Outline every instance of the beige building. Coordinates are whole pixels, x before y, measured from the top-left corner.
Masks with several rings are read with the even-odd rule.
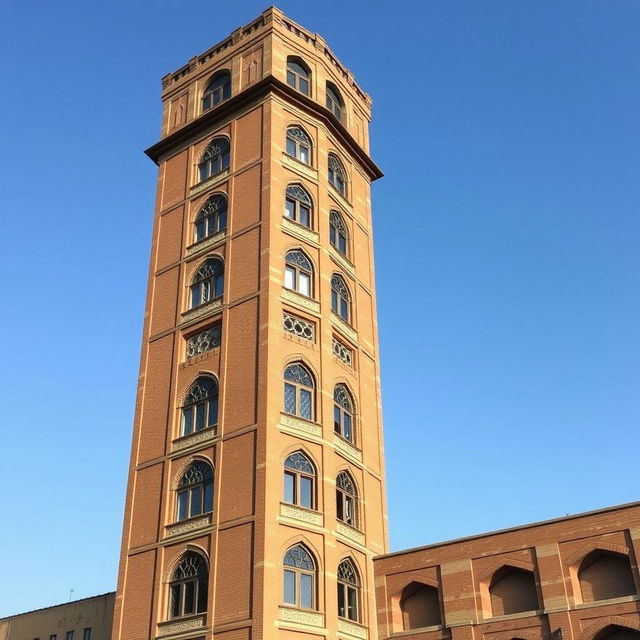
[[[321,38],[272,8],[163,79],[163,121],[160,141],[147,151],[159,168],[144,334],[114,625],[114,640],[215,637],[221,640],[335,638],[367,640],[375,637],[373,556],[387,550],[386,518],[370,195],[370,183],[382,175],[369,156],[368,126],[372,101]]]
[[[0,619],[0,640],[111,640],[115,595],[114,591],[104,594],[40,609]]]

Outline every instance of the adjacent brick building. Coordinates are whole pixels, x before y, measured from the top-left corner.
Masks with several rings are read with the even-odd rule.
[[[383,555],[375,559],[379,638],[397,637],[427,640],[631,640],[640,638],[640,579],[637,562],[640,551],[640,502]]]

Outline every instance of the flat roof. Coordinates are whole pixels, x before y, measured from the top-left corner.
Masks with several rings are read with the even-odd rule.
[[[11,618],[15,618],[21,616],[26,615],[45,610],[58,607],[72,605],[81,602],[93,599],[101,598],[105,598],[111,595],[115,595],[115,591],[111,591],[113,592],[108,592],[71,601],[48,606],[35,609],[25,612],[14,614],[0,618],[0,621],[7,620]]]
[[[589,511],[541,521],[516,526],[482,533],[425,545],[379,555],[374,557],[374,561],[376,560],[420,551],[477,539],[516,531],[529,528],[542,526],[579,518],[640,506],[640,501],[636,501]]]

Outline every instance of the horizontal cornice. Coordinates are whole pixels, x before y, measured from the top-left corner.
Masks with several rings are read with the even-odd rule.
[[[270,75],[204,114],[150,147],[144,153],[157,164],[163,158],[208,130],[219,121],[223,120],[244,106],[269,93],[273,93],[284,98],[290,103],[304,110],[325,124],[330,131],[359,164],[372,181],[382,177],[383,173],[364,150],[331,111],[274,77]]]

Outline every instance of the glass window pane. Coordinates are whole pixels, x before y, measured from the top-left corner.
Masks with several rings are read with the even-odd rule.
[[[295,572],[288,570],[284,570],[284,595],[283,599],[285,603],[294,605],[296,604],[295,589]]]
[[[336,230],[334,226],[330,224],[330,242],[334,247],[336,244]]]
[[[348,610],[348,614],[347,616],[350,620],[357,621],[358,617],[357,612],[357,593],[355,589],[351,587],[346,587],[347,595],[348,603],[347,601]]]
[[[302,389],[300,393],[300,411],[299,415],[304,418],[311,420],[312,419],[311,398],[311,394],[309,391]]]
[[[191,499],[190,516],[192,517],[201,514],[201,502],[202,498],[201,487],[197,486],[191,490]]]
[[[310,609],[314,607],[313,598],[313,576],[306,574],[301,574],[300,579],[300,606],[304,608],[308,608]]]
[[[307,95],[309,94],[309,85],[308,81],[304,78],[299,78],[299,90],[303,93]]]
[[[313,508],[313,483],[311,478],[306,477],[302,476],[300,479],[300,494],[299,505],[309,509]]]
[[[196,240],[200,240],[204,238],[205,236],[205,226],[204,219],[196,224]]]
[[[215,277],[215,287],[214,296],[217,298],[222,296],[224,291],[224,277],[223,275],[219,275]]]
[[[200,285],[193,285],[191,288],[191,302],[190,307],[193,308],[199,306],[200,302]]]
[[[290,156],[296,157],[296,144],[294,140],[287,138],[286,143],[286,153]]]
[[[348,304],[346,299],[342,298],[340,300],[340,315],[343,319],[348,320]]]
[[[345,412],[343,415],[343,435],[347,440],[352,441],[352,433],[351,416]]]
[[[195,584],[193,580],[184,584],[184,604],[182,614],[187,615],[195,612],[195,607],[194,609],[195,602],[194,598],[195,594]]]
[[[193,407],[187,407],[183,409],[183,435],[187,435],[191,433],[193,429]]]
[[[340,584],[337,585],[338,607],[338,615],[341,617],[346,617],[345,598],[344,590],[344,586]]]
[[[300,205],[299,209],[300,213],[300,217],[299,222],[305,226],[310,228],[310,212],[309,208],[304,206]]]
[[[341,412],[340,408],[336,405],[334,405],[334,428],[335,432],[341,434]]]
[[[284,502],[291,504],[294,504],[295,499],[294,494],[295,477],[292,473],[285,472],[284,477]]]
[[[213,483],[210,482],[205,485],[204,490],[204,510],[203,508],[204,513],[208,513],[212,512],[213,508]]]
[[[349,497],[350,496],[345,496],[344,501],[344,519],[349,525],[354,525],[354,509],[353,498]]]
[[[209,407],[208,426],[213,426],[217,424],[218,401],[217,397],[212,397],[209,401]]]
[[[198,581],[197,613],[203,612],[207,610],[207,591],[208,581],[202,577]]]
[[[343,494],[340,490],[336,490],[336,515],[339,520],[344,520],[343,498]]]
[[[287,83],[291,86],[295,88],[296,84],[296,77],[291,71],[287,71]]]
[[[211,298],[211,283],[210,279],[200,283],[200,299],[201,303],[209,302]]]
[[[331,297],[331,303],[332,309],[336,314],[338,311],[338,297],[337,292],[336,292],[332,290]]]
[[[226,229],[227,223],[227,215],[226,211],[223,211],[219,214],[218,219],[218,225],[216,230],[219,231],[225,229]]]
[[[180,592],[181,590],[180,585],[172,585],[170,591],[170,612],[169,614],[171,618],[178,617],[180,614]]]
[[[309,155],[309,150],[307,147],[301,146],[300,147],[299,159],[303,162],[307,164],[309,164],[310,160]]]
[[[291,200],[287,199],[285,202],[285,211],[284,215],[288,218],[293,219],[295,218],[295,203]]]
[[[339,244],[338,248],[340,252],[346,255],[347,250],[346,247],[346,239],[343,235],[339,235]]]
[[[181,521],[188,517],[188,491],[184,491],[178,494],[177,503],[177,520]]]
[[[305,273],[299,273],[299,292],[306,296],[310,296],[310,276]]]
[[[284,390],[284,410],[286,413],[295,414],[296,412],[296,395],[295,388],[293,385],[285,383]]]
[[[205,403],[201,403],[196,406],[195,425],[195,430],[200,430],[204,428],[205,424]]]
[[[285,275],[284,284],[286,288],[293,289],[295,288],[295,271],[292,267],[286,266],[285,269]]]

